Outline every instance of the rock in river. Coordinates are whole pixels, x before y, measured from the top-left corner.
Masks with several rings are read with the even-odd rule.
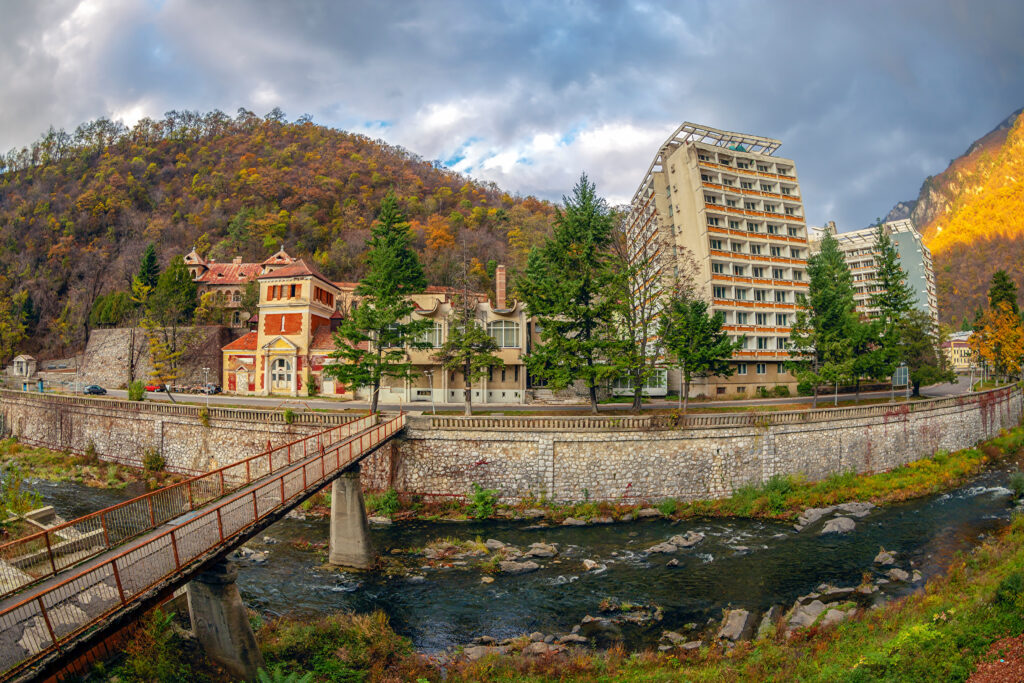
[[[667,542],[680,548],[688,548],[693,546],[702,541],[705,537],[701,532],[691,531],[684,535],[676,535],[671,537]]]
[[[538,570],[539,566],[536,562],[528,561],[522,562],[510,561],[502,561],[499,565],[500,570],[502,573],[513,574],[523,574]]]
[[[678,549],[676,545],[667,542],[663,542],[649,548],[648,551],[650,553],[663,553],[667,554],[676,552]]]
[[[726,639],[732,641],[749,640],[752,636],[756,621],[755,616],[748,611],[740,609],[733,609],[726,612],[723,618],[722,624],[717,636],[718,639]]]
[[[856,525],[854,521],[848,517],[836,517],[826,522],[820,533],[822,534],[835,533],[847,533],[854,530]]]

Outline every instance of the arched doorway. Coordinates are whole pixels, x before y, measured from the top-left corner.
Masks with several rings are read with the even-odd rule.
[[[277,358],[272,362],[271,369],[271,391],[289,391],[292,387],[292,366],[289,360],[284,358]]]

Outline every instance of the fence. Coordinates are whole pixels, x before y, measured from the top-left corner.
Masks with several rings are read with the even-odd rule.
[[[24,401],[34,401],[49,405],[81,406],[91,408],[109,409],[121,412],[190,417],[200,419],[202,411],[207,410],[204,406],[144,401],[139,402],[124,400],[48,394],[0,389],[0,399]],[[221,419],[243,420],[275,424],[292,424],[302,426],[323,426],[344,424],[352,419],[351,415],[339,413],[301,412],[292,412],[287,420],[283,411],[210,406],[208,410],[208,418],[212,420]]]
[[[477,417],[429,416],[414,419],[413,428],[423,426],[439,430],[536,431],[668,430],[673,429],[757,426],[768,426],[918,413],[977,403],[1002,402],[1021,389],[1010,386],[967,395],[930,399],[905,403],[788,411],[712,414],[554,417],[550,416],[481,416]]]
[[[0,546],[0,597],[16,591],[38,580],[52,575],[84,560],[102,553],[130,539],[154,529],[182,514],[196,509],[222,496],[285,467],[317,451],[322,445],[367,428],[377,420],[374,416],[367,416],[265,451],[257,455],[146,494],[133,499]]]
[[[208,509],[91,567],[84,568],[74,575],[0,612],[0,635],[22,629],[20,638],[2,638],[8,645],[0,650],[0,676],[7,676],[27,666],[134,600],[163,581],[187,568],[195,569],[214,550],[231,547],[243,537],[248,529],[269,515],[297,502],[404,427],[406,416],[402,414],[323,449],[320,453],[287,468],[268,481],[257,483]]]

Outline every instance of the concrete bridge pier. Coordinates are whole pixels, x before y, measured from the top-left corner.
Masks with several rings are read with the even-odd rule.
[[[360,480],[360,469],[358,465],[343,473],[333,482],[332,487],[329,552],[329,563],[359,569],[367,569],[374,566],[376,557],[369,538],[369,528],[366,515]]]
[[[227,560],[221,560],[213,568],[196,576],[187,586],[187,597],[193,632],[209,656],[233,675],[247,681],[256,680],[257,670],[265,664],[249,622],[247,613],[236,584],[237,567]]]

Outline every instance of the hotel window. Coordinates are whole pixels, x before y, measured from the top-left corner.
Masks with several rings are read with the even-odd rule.
[[[796,212],[795,208],[787,207],[785,207],[785,211],[786,215],[792,216],[796,216]]]
[[[776,325],[784,327],[788,325],[788,314],[776,314]]]
[[[710,160],[708,156],[704,154],[698,154],[698,156],[699,160],[704,161],[708,161]]]
[[[780,303],[785,303],[787,299],[786,291],[775,291],[775,302]]]
[[[707,224],[711,226],[718,226],[719,224],[719,219],[716,217],[707,216]]]
[[[710,239],[710,248],[714,250],[722,250],[722,241],[718,239]]]
[[[725,265],[721,263],[712,263],[712,273],[725,274]]]
[[[748,318],[748,313],[744,312],[736,312],[736,323],[742,325],[747,324]]]
[[[767,325],[768,318],[768,314],[764,313],[755,313],[755,325]]]
[[[756,348],[759,350],[767,350],[769,347],[769,337],[757,337],[756,341],[757,343]]]
[[[799,231],[797,228],[793,227],[789,227],[788,230],[788,235],[794,237],[798,237],[799,235]]]
[[[713,297],[722,299],[727,298],[726,287],[720,286],[713,286]]]
[[[717,197],[716,197],[709,195],[705,195],[705,202],[711,204],[717,204],[718,202]]]
[[[740,185],[741,189],[753,189],[753,183],[748,181],[740,181]]]
[[[729,220],[729,227],[733,229],[740,229],[740,221],[734,220]],[[732,200],[727,200],[727,202],[734,202],[729,205],[735,205],[735,202]]]
[[[769,172],[769,168],[767,165],[759,164],[757,166],[757,170],[761,172]]]
[[[777,365],[777,373],[781,375],[785,372],[785,363],[781,362],[780,361]]]
[[[732,251],[735,253],[742,253],[743,249],[743,243],[733,242],[731,245]]]
[[[752,276],[755,278],[764,278],[764,267],[754,267],[752,270]],[[752,245],[752,254],[753,252],[753,247],[758,245]],[[759,247],[757,253],[761,253]]]
[[[501,320],[497,321],[493,321],[487,324],[487,332],[497,343],[500,348],[514,348],[519,346],[519,324],[512,321]]]
[[[779,268],[772,268],[772,277],[775,279],[784,279],[784,273],[783,269]]]
[[[762,249],[761,245],[756,244],[752,244],[749,246],[750,254],[755,255],[759,255],[762,253]]]
[[[748,210],[756,210],[757,206],[755,202],[744,202],[744,208]]]
[[[767,233],[773,235],[778,234],[778,226],[773,224],[767,224]]]
[[[792,258],[797,259],[801,258],[802,252],[802,250],[793,248],[790,248],[790,253]]]
[[[788,338],[784,337],[776,338],[776,345],[777,349],[782,350],[787,349],[788,345]]]
[[[766,363],[756,363],[756,373],[760,375],[764,375],[767,371],[766,367]]]
[[[762,191],[771,192],[773,191],[774,187],[773,185],[764,183],[761,183],[760,188]]]
[[[721,184],[728,187],[732,187],[734,184],[732,180],[730,179],[723,178],[721,182]]]
[[[749,169],[750,167],[749,163],[737,161],[737,168],[744,169]]]
[[[777,173],[778,175],[782,175],[784,176],[789,174],[789,170],[781,167],[777,167]]]
[[[754,300],[757,301],[763,302],[767,300],[766,294],[767,290],[754,289]]]
[[[796,281],[801,281],[802,279],[802,273],[803,272],[794,270],[793,273],[793,277],[792,279]]]
[[[753,222],[748,222],[747,227],[748,232],[758,233],[759,229],[759,223]]]
[[[743,288],[737,288],[735,291],[735,299],[742,301],[747,299],[747,289]]]
[[[733,208],[737,207],[738,204],[736,200],[728,199],[726,199],[725,203],[727,207],[731,207]]]
[[[781,247],[771,246],[770,249],[770,255],[774,257],[781,257],[782,251]]]
[[[777,213],[777,205],[775,204],[766,203],[764,206],[764,211],[771,213]]]
[[[706,174],[701,174],[701,180],[704,182],[713,182],[713,181],[712,177]]]
[[[743,276],[744,274],[744,266],[734,265],[733,268],[733,274],[737,276]]]
[[[738,363],[737,366],[737,375],[747,375],[747,363]]]

